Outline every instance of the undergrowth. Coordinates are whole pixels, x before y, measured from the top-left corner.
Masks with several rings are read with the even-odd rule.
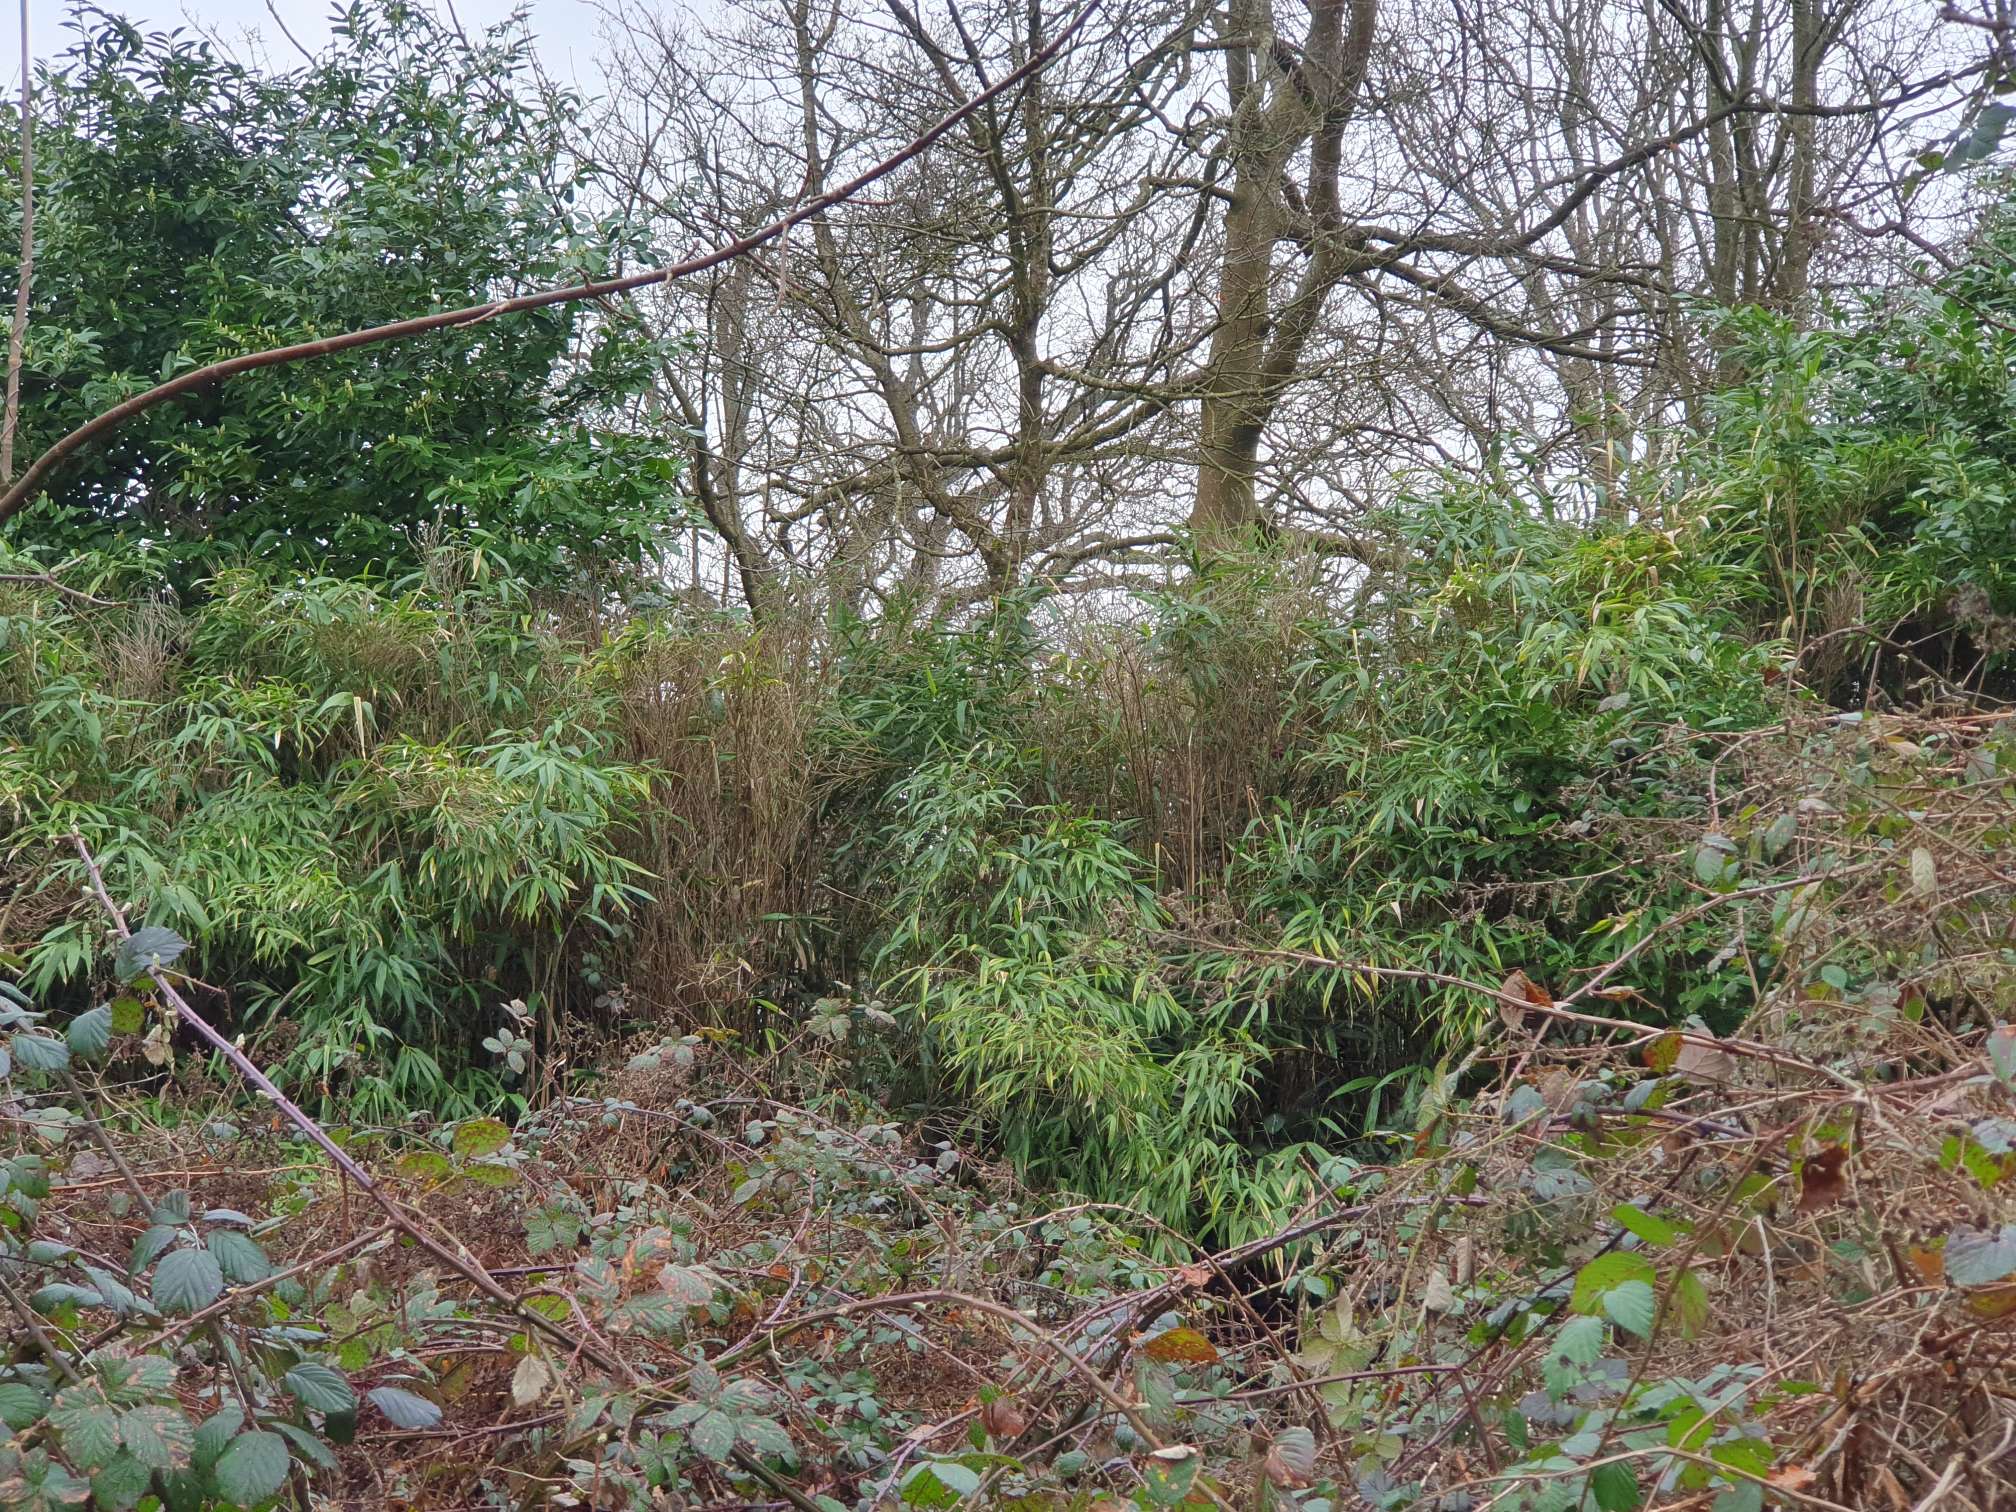
[[[0,1375],[0,1492],[10,1507],[328,1505],[950,1507],[1528,1508],[1999,1507],[2011,1489],[2008,1321],[2016,1315],[2014,982],[2007,940],[2016,765],[2005,717],[1846,719],[1818,714],[1712,741],[1713,826],[1666,863],[1694,899],[1657,928],[1720,937],[1757,994],[1746,1019],[1720,1033],[1655,1012],[1654,935],[1611,929],[1600,966],[1573,990],[1522,971],[1493,984],[1448,978],[1484,1025],[1470,1053],[1431,1082],[1405,1127],[1327,1164],[1278,1226],[1226,1247],[1197,1246],[1131,1204],[1046,1202],[969,1142],[889,1113],[851,1090],[857,1067],[897,1053],[908,1031],[888,1009],[825,999],[779,1056],[754,1058],[722,1031],[634,1036],[591,1094],[500,1036],[527,1093],[522,1117],[316,1126],[288,1102],[252,1123],[205,1056],[172,1050],[185,1090],[170,1103],[135,1092],[157,1023],[200,1029],[181,940],[153,925],[122,939],[103,897],[91,964],[106,1001],[66,1016],[5,988],[10,1153],[0,1198],[0,1294],[20,1341]],[[303,1135],[344,1152],[347,1180]]]

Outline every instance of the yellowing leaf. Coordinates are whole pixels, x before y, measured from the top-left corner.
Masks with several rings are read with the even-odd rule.
[[[1191,1328],[1177,1326],[1148,1339],[1141,1349],[1144,1355],[1159,1362],[1202,1364],[1215,1363],[1220,1357],[1218,1351],[1202,1334]]]

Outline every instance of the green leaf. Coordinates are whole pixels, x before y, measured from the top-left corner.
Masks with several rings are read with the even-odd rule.
[[[1657,1301],[1653,1286],[1641,1280],[1629,1280],[1620,1283],[1603,1294],[1602,1303],[1606,1315],[1619,1326],[1642,1337],[1650,1337],[1656,1313]]]
[[[113,999],[107,1006],[112,1033],[127,1035],[140,1033],[145,1023],[145,1006],[137,999],[129,995]]]
[[[1988,1035],[1986,1046],[1990,1063],[1997,1077],[2006,1085],[2016,1085],[2016,1025],[2000,1024]]]
[[[198,1426],[193,1437],[191,1451],[192,1463],[199,1468],[207,1468],[215,1462],[243,1426],[245,1413],[234,1403],[228,1403]]]
[[[118,1413],[102,1401],[89,1386],[69,1387],[58,1394],[48,1414],[50,1424],[60,1436],[62,1452],[70,1462],[87,1471],[109,1462],[121,1446]]]
[[[194,1428],[178,1408],[155,1404],[148,1404],[128,1409],[120,1417],[120,1436],[124,1446],[150,1468],[165,1470],[187,1462],[193,1447]]]
[[[1570,1319],[1562,1325],[1555,1337],[1554,1354],[1575,1364],[1585,1366],[1592,1364],[1598,1359],[1607,1340],[1607,1328],[1602,1318],[1585,1316]]]
[[[733,1448],[737,1436],[736,1423],[727,1414],[715,1409],[710,1409],[694,1422],[689,1432],[689,1439],[695,1449],[708,1458],[718,1462],[726,1459]]]
[[[1736,848],[1729,838],[1718,833],[1711,833],[1704,836],[1697,848],[1694,864],[1696,878],[1705,885],[1716,886],[1723,882]]]
[[[1596,1467],[1591,1476],[1591,1486],[1597,1506],[1604,1512],[1635,1512],[1641,1502],[1641,1495],[1635,1472],[1627,1462],[1613,1462]]]
[[[1709,1297],[1700,1276],[1691,1268],[1682,1272],[1676,1280],[1669,1303],[1669,1310],[1681,1337],[1690,1339],[1700,1336],[1707,1324],[1711,1310]]]
[[[395,1427],[407,1430],[422,1430],[437,1427],[442,1419],[442,1410],[436,1403],[422,1396],[399,1388],[386,1386],[375,1388],[368,1393],[368,1399]]]
[[[1611,1252],[1597,1257],[1581,1268],[1577,1275],[1570,1301],[1570,1309],[1578,1314],[1595,1315],[1602,1311],[1602,1297],[1618,1286],[1631,1281],[1643,1282],[1648,1288],[1656,1282],[1656,1269],[1642,1256],[1626,1252]]]
[[[156,1270],[152,1287],[152,1300],[163,1312],[174,1314],[194,1313],[216,1301],[224,1291],[223,1274],[215,1257],[205,1249],[181,1248],[163,1257]]]
[[[1712,1512],[1763,1512],[1763,1499],[1762,1488],[1757,1482],[1745,1480],[1720,1493],[1713,1504]]]
[[[104,1512],[130,1512],[151,1487],[153,1470],[131,1452],[122,1452],[92,1474],[90,1480],[94,1504]]]
[[[1709,1455],[1719,1463],[1761,1477],[1771,1470],[1775,1457],[1772,1445],[1767,1439],[1745,1435],[1728,1439],[1710,1446]]]
[[[2006,1225],[1998,1232],[1992,1233],[1957,1227],[1944,1246],[1945,1275],[1948,1281],[1960,1287],[1982,1286],[2002,1281],[2016,1273],[2016,1225]]]
[[[70,1063],[70,1050],[64,1041],[45,1034],[24,1032],[15,1034],[10,1042],[13,1059],[23,1070],[41,1073],[54,1073],[67,1069]]]
[[[334,1454],[313,1434],[292,1423],[277,1421],[271,1424],[272,1429],[287,1438],[298,1456],[307,1460],[320,1469],[334,1472],[339,1468],[339,1462]]]
[[[27,1428],[42,1417],[49,1407],[48,1399],[32,1385],[16,1382],[0,1382],[0,1422],[10,1429],[17,1430]]]
[[[511,1135],[508,1126],[494,1118],[478,1118],[458,1125],[452,1134],[451,1147],[456,1154],[466,1158],[486,1156],[496,1153],[509,1143]]]
[[[287,1392],[309,1409],[326,1413],[353,1410],[357,1404],[356,1393],[344,1373],[326,1364],[306,1361],[285,1373],[282,1383]]]
[[[105,1053],[109,1047],[112,1027],[112,1015],[108,1006],[101,1005],[76,1015],[66,1027],[65,1036],[69,1051],[73,1056],[87,1060],[94,1059]]]
[[[104,1305],[122,1317],[142,1313],[151,1313],[155,1311],[116,1275],[100,1267],[86,1264],[82,1268],[94,1289],[99,1293]]]
[[[233,1283],[246,1284],[263,1280],[272,1273],[272,1266],[261,1248],[245,1234],[229,1229],[219,1229],[207,1234],[206,1246],[222,1275]]]
[[[191,1219],[193,1211],[191,1200],[187,1191],[175,1190],[164,1194],[155,1204],[151,1217],[153,1223],[159,1225],[179,1225],[188,1223]]]
[[[1186,1500],[1197,1478],[1203,1456],[1193,1445],[1178,1445],[1152,1452],[1140,1465],[1143,1489],[1151,1501],[1162,1506],[1173,1506]]]
[[[667,1265],[659,1272],[658,1284],[674,1304],[690,1308],[706,1305],[724,1287],[721,1278],[705,1266]]]
[[[189,943],[170,928],[147,924],[121,941],[115,953],[114,971],[121,981],[129,981],[151,970],[167,970],[189,947]]]
[[[908,1505],[931,1509],[949,1508],[958,1505],[962,1499],[978,1490],[981,1476],[969,1467],[954,1460],[937,1459],[914,1465],[901,1482],[902,1499]]]
[[[157,1223],[143,1232],[135,1242],[129,1270],[136,1274],[147,1267],[177,1239],[178,1229],[165,1224]]]
[[[212,1468],[211,1477],[221,1496],[242,1506],[251,1506],[264,1501],[276,1494],[286,1481],[290,1460],[286,1439],[271,1431],[253,1431],[242,1434],[231,1442]]]
[[[45,1451],[37,1448],[22,1455],[19,1467],[11,1481],[0,1483],[0,1489],[10,1492],[9,1512],[47,1512],[51,1509],[72,1506],[84,1502],[90,1494],[90,1487],[61,1464],[50,1459]]]
[[[1669,1222],[1633,1204],[1626,1203],[1614,1208],[1612,1216],[1621,1226],[1647,1244],[1660,1247],[1672,1244],[1679,1238],[1679,1231]]]
[[[775,1420],[762,1417],[752,1417],[741,1421],[738,1431],[741,1441],[752,1450],[761,1455],[788,1461],[796,1458],[795,1445],[789,1433]]]

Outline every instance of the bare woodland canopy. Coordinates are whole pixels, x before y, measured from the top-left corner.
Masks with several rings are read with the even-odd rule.
[[[1429,470],[1477,473],[1512,452],[1587,513],[1643,506],[1657,483],[1663,436],[1729,371],[1715,311],[1752,307],[1810,320],[1835,296],[1907,284],[1962,233],[1964,205],[1915,167],[1988,68],[1979,38],[2007,35],[1910,0],[1522,0],[1490,7],[1459,0],[1113,0],[1093,13],[1064,55],[1009,104],[985,111],[857,202],[761,253],[648,295],[641,309],[667,343],[651,415],[689,453],[688,483],[724,553],[705,570],[758,607],[803,573],[837,574],[855,596],[971,594],[1038,577],[1079,585],[1111,581],[1180,530],[1289,529],[1348,553],[1355,514]],[[607,30],[611,92],[589,139],[653,250],[674,257],[757,226],[890,152],[1030,56],[1077,13],[1050,0],[745,0],[703,24],[613,0]]]

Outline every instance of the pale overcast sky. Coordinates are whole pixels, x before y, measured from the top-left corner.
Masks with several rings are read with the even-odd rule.
[[[101,8],[123,15],[147,30],[187,28],[212,35],[242,54],[255,38],[282,65],[295,54],[275,23],[275,13],[299,43],[313,51],[327,40],[332,6],[325,0],[272,0],[271,11],[264,0],[95,0]],[[586,0],[533,0],[526,6],[544,65],[556,78],[592,92],[598,86],[596,14]],[[61,51],[68,43],[69,0],[29,0],[31,51],[40,59]],[[18,0],[0,0],[0,53],[9,78],[19,87]],[[472,30],[509,16],[517,6],[516,0],[452,0],[456,15]]]

